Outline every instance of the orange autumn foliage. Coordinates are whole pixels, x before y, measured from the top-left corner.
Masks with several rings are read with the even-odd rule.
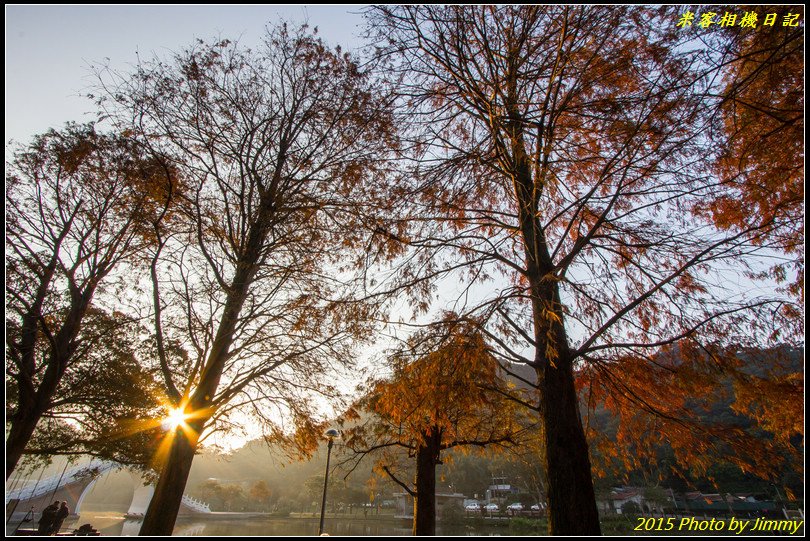
[[[638,435],[640,450],[672,435],[685,452],[723,446],[709,433],[702,443],[687,435],[675,414],[690,413],[690,400],[717,392],[709,383],[710,366],[685,364],[676,378],[654,364],[660,349],[686,340],[706,344],[763,346],[800,338],[802,330],[784,321],[801,310],[761,273],[772,257],[781,257],[778,232],[766,219],[726,228],[711,209],[713,202],[736,201],[738,189],[712,169],[722,152],[713,136],[724,131],[717,113],[726,58],[704,42],[724,33],[703,33],[698,37],[675,28],[672,8],[629,6],[383,6],[369,9],[378,47],[401,86],[403,125],[414,142],[409,175],[402,175],[415,196],[402,202],[411,214],[410,246],[417,250],[409,280],[426,282],[441,273],[459,275],[467,288],[457,301],[468,316],[479,319],[500,356],[535,368],[536,407],[544,428],[550,533],[587,536],[601,533],[588,453],[574,384],[575,372],[589,370],[604,375],[606,387],[595,393],[638,423],[623,436]],[[481,285],[488,277],[501,277],[512,287]],[[654,425],[652,412],[660,413],[666,425]],[[730,427],[725,440],[743,439]]]
[[[702,351],[684,343],[650,359],[629,355],[609,363],[591,363],[579,373],[578,385],[592,412],[601,406],[615,419],[615,432],[593,423],[589,428],[589,436],[596,450],[595,471],[604,476],[609,470],[638,471],[662,479],[670,474],[703,476],[719,461],[731,462],[742,471],[765,479],[773,477],[786,459],[796,460],[799,452],[789,441],[795,436],[803,435],[802,408],[803,378],[800,373],[786,371],[781,377],[751,375],[752,368],[773,363],[774,352],[744,364],[738,351]],[[676,462],[661,470],[661,451],[667,447],[672,450]]]
[[[769,378],[752,375],[738,375],[734,380],[735,401],[732,405],[733,409],[756,420],[762,428],[772,433],[777,441],[788,445],[790,438],[798,435],[804,437],[804,378],[802,373],[794,372]]]
[[[770,243],[792,256],[788,261],[772,266],[770,275],[779,282],[787,282],[788,292],[803,299],[804,248],[804,19],[802,6],[779,8],[779,21],[787,12],[800,13],[801,24],[797,27],[783,26],[760,32],[739,33],[730,37],[728,47],[732,60],[728,63],[719,108],[722,130],[721,152],[715,166],[716,172],[730,189],[728,194],[717,197],[710,202],[709,209],[716,224],[722,228],[764,227],[761,243]]]
[[[453,321],[449,315],[442,323],[436,335],[419,334],[411,340],[409,346],[391,357],[393,373],[389,378],[376,382],[364,403],[364,407],[378,418],[378,430],[397,436],[404,447],[415,448],[422,444],[426,434],[436,430],[441,432],[443,449],[465,444],[484,445],[490,442],[508,443],[520,428],[513,404],[498,392],[507,386],[497,361],[489,352],[483,337],[471,323]],[[437,345],[436,349],[424,354],[418,353]]]
[[[446,449],[513,445],[524,430],[516,403],[505,398],[509,389],[497,360],[492,354],[475,322],[459,319],[453,314],[447,314],[442,321],[423,332],[417,333],[399,350],[390,357],[392,376],[372,383],[370,391],[359,405],[371,414],[368,421],[347,431],[346,446],[355,452],[354,460],[358,462],[369,453],[379,452],[376,470],[386,474],[414,498],[414,535],[435,535],[436,497],[436,467],[442,463],[441,456]],[[415,465],[414,486],[409,486],[400,470],[410,470]],[[409,460],[404,461],[401,453],[391,452],[405,449]]]

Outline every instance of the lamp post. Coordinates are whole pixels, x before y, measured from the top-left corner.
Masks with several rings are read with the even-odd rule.
[[[782,498],[777,486],[775,483],[771,483],[771,485],[775,489],[776,495],[776,503],[781,505],[782,509],[782,513],[787,519],[787,515],[785,512],[785,503],[784,505],[785,500],[783,499]]]
[[[319,529],[318,534],[319,536],[323,534],[324,526],[325,510],[327,491],[330,457],[334,438],[338,437],[340,433],[335,429],[328,429],[324,435],[328,439],[326,468],[323,491],[321,510]]]

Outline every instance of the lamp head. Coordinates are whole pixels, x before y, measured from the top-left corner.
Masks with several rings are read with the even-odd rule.
[[[324,436],[330,440],[331,442],[331,440],[340,436],[340,432],[333,428],[331,428],[325,432]]]

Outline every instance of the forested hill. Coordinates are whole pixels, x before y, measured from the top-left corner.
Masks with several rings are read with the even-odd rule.
[[[804,348],[785,345],[769,350],[741,349],[735,353],[734,370],[719,370],[706,394],[684,401],[686,410],[695,416],[683,424],[685,430],[702,433],[706,448],[718,454],[706,473],[694,473],[689,464],[673,450],[670,437],[662,437],[654,450],[655,460],[641,459],[635,468],[627,467],[625,460],[612,459],[602,473],[606,475],[601,485],[639,484],[654,482],[680,490],[746,492],[774,495],[774,483],[797,494],[803,493],[803,466],[800,458],[803,439],[802,412],[804,367]],[[584,423],[588,426],[591,439],[603,438],[613,441],[621,430],[621,422],[632,422],[600,403],[588,410],[588,392],[583,389],[581,406]],[[756,467],[747,467],[745,472],[735,463],[739,457],[716,436],[740,429],[748,437],[751,449],[774,468],[770,474]],[[597,464],[606,464],[597,444],[591,450]],[[790,419],[788,404],[796,411],[795,419]],[[678,358],[673,358],[671,363],[678,367]],[[654,421],[648,425],[654,432],[656,425]],[[660,428],[662,434],[667,433],[665,428]]]
[[[309,461],[292,461],[279,451],[271,449],[261,440],[256,440],[228,454],[204,449],[195,460],[186,490],[190,494],[207,500],[229,497],[234,501],[250,502],[250,494],[258,482],[264,482],[271,495],[267,498],[274,508],[305,508],[318,500],[318,492],[322,489],[325,448],[320,449]],[[652,482],[678,490],[690,490],[744,492],[774,495],[771,481],[758,478],[754,472],[743,472],[731,463],[720,461],[712,469],[709,475],[684,479],[676,475],[666,475],[660,480],[652,479],[649,473],[660,474],[675,460],[670,448],[661,445],[658,463],[645,465],[633,471],[622,470],[606,471],[606,476],[596,480],[598,491],[609,491],[610,487],[628,484],[642,486]],[[527,478],[525,467],[511,461],[508,456],[459,455],[444,464],[438,473],[440,483],[451,484],[464,493],[482,493],[493,476],[505,477],[510,479]],[[784,346],[775,351],[742,351],[738,353],[742,372],[760,378],[775,374],[803,374],[804,348]],[[343,501],[359,503],[369,501],[371,491],[389,496],[397,487],[389,487],[383,478],[371,482],[373,458],[368,458],[344,481],[346,471],[339,468],[333,471],[330,484]],[[731,407],[731,394],[718,391],[717,397],[703,419],[707,424],[733,423],[746,428],[767,441],[771,437],[770,433],[759,428],[756,420],[739,415]],[[600,405],[589,413],[583,398],[583,419],[591,429],[601,431],[609,437],[616,431],[620,419]],[[803,471],[800,463],[785,461],[775,481],[779,485],[799,495],[803,492]],[[510,367],[520,378],[530,381],[534,379],[533,369],[524,365]],[[344,448],[339,444],[334,447],[333,466],[340,461]],[[62,462],[57,460],[48,471],[58,475],[62,468]],[[117,487],[114,480],[100,484],[100,489]],[[127,494],[122,494],[121,507],[128,505]],[[725,384],[731,391],[733,383],[729,377]],[[117,493],[105,496],[106,501],[116,497]],[[123,479],[121,485],[132,482]],[[97,493],[92,500],[100,497]]]
[[[323,453],[317,454],[310,462],[291,462],[280,453],[270,451],[263,442],[257,441],[227,455],[205,452],[197,458],[188,485],[193,486],[210,478],[240,482],[255,479],[266,479],[274,484],[286,486],[304,486],[310,477],[321,475],[324,459]],[[741,370],[747,374],[759,377],[776,374],[803,373],[804,349],[800,347],[783,346],[775,350],[742,350],[737,354],[742,363]],[[739,415],[731,409],[731,395],[727,393],[716,393],[721,399],[715,400],[705,419],[707,423],[733,422],[755,429],[756,421]],[[612,417],[609,411],[599,407],[588,415],[583,398],[583,418],[588,418],[592,427],[609,433],[615,429],[618,420]],[[533,381],[535,376],[532,367],[514,365],[508,369],[524,380]],[[370,475],[370,461],[351,475],[350,481],[364,483]],[[753,476],[740,474],[734,481],[738,485]],[[797,471],[785,471],[783,475],[792,478],[802,473]],[[729,377],[725,383],[730,388],[732,383]],[[519,386],[526,387],[525,383],[515,380]],[[762,432],[762,437],[769,437],[766,432]]]

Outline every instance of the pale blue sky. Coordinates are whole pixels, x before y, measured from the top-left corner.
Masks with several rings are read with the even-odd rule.
[[[5,12],[6,49],[5,56],[5,140],[13,139],[26,144],[34,134],[61,127],[67,121],[88,121],[92,119],[93,104],[79,95],[90,83],[89,65],[108,58],[113,66],[122,67],[135,62],[137,50],[143,56],[162,55],[192,43],[195,38],[221,37],[235,39],[249,46],[257,44],[266,24],[283,19],[295,23],[308,20],[330,44],[352,49],[359,45],[362,22],[359,5],[311,6],[304,5],[226,6],[7,6]]]

